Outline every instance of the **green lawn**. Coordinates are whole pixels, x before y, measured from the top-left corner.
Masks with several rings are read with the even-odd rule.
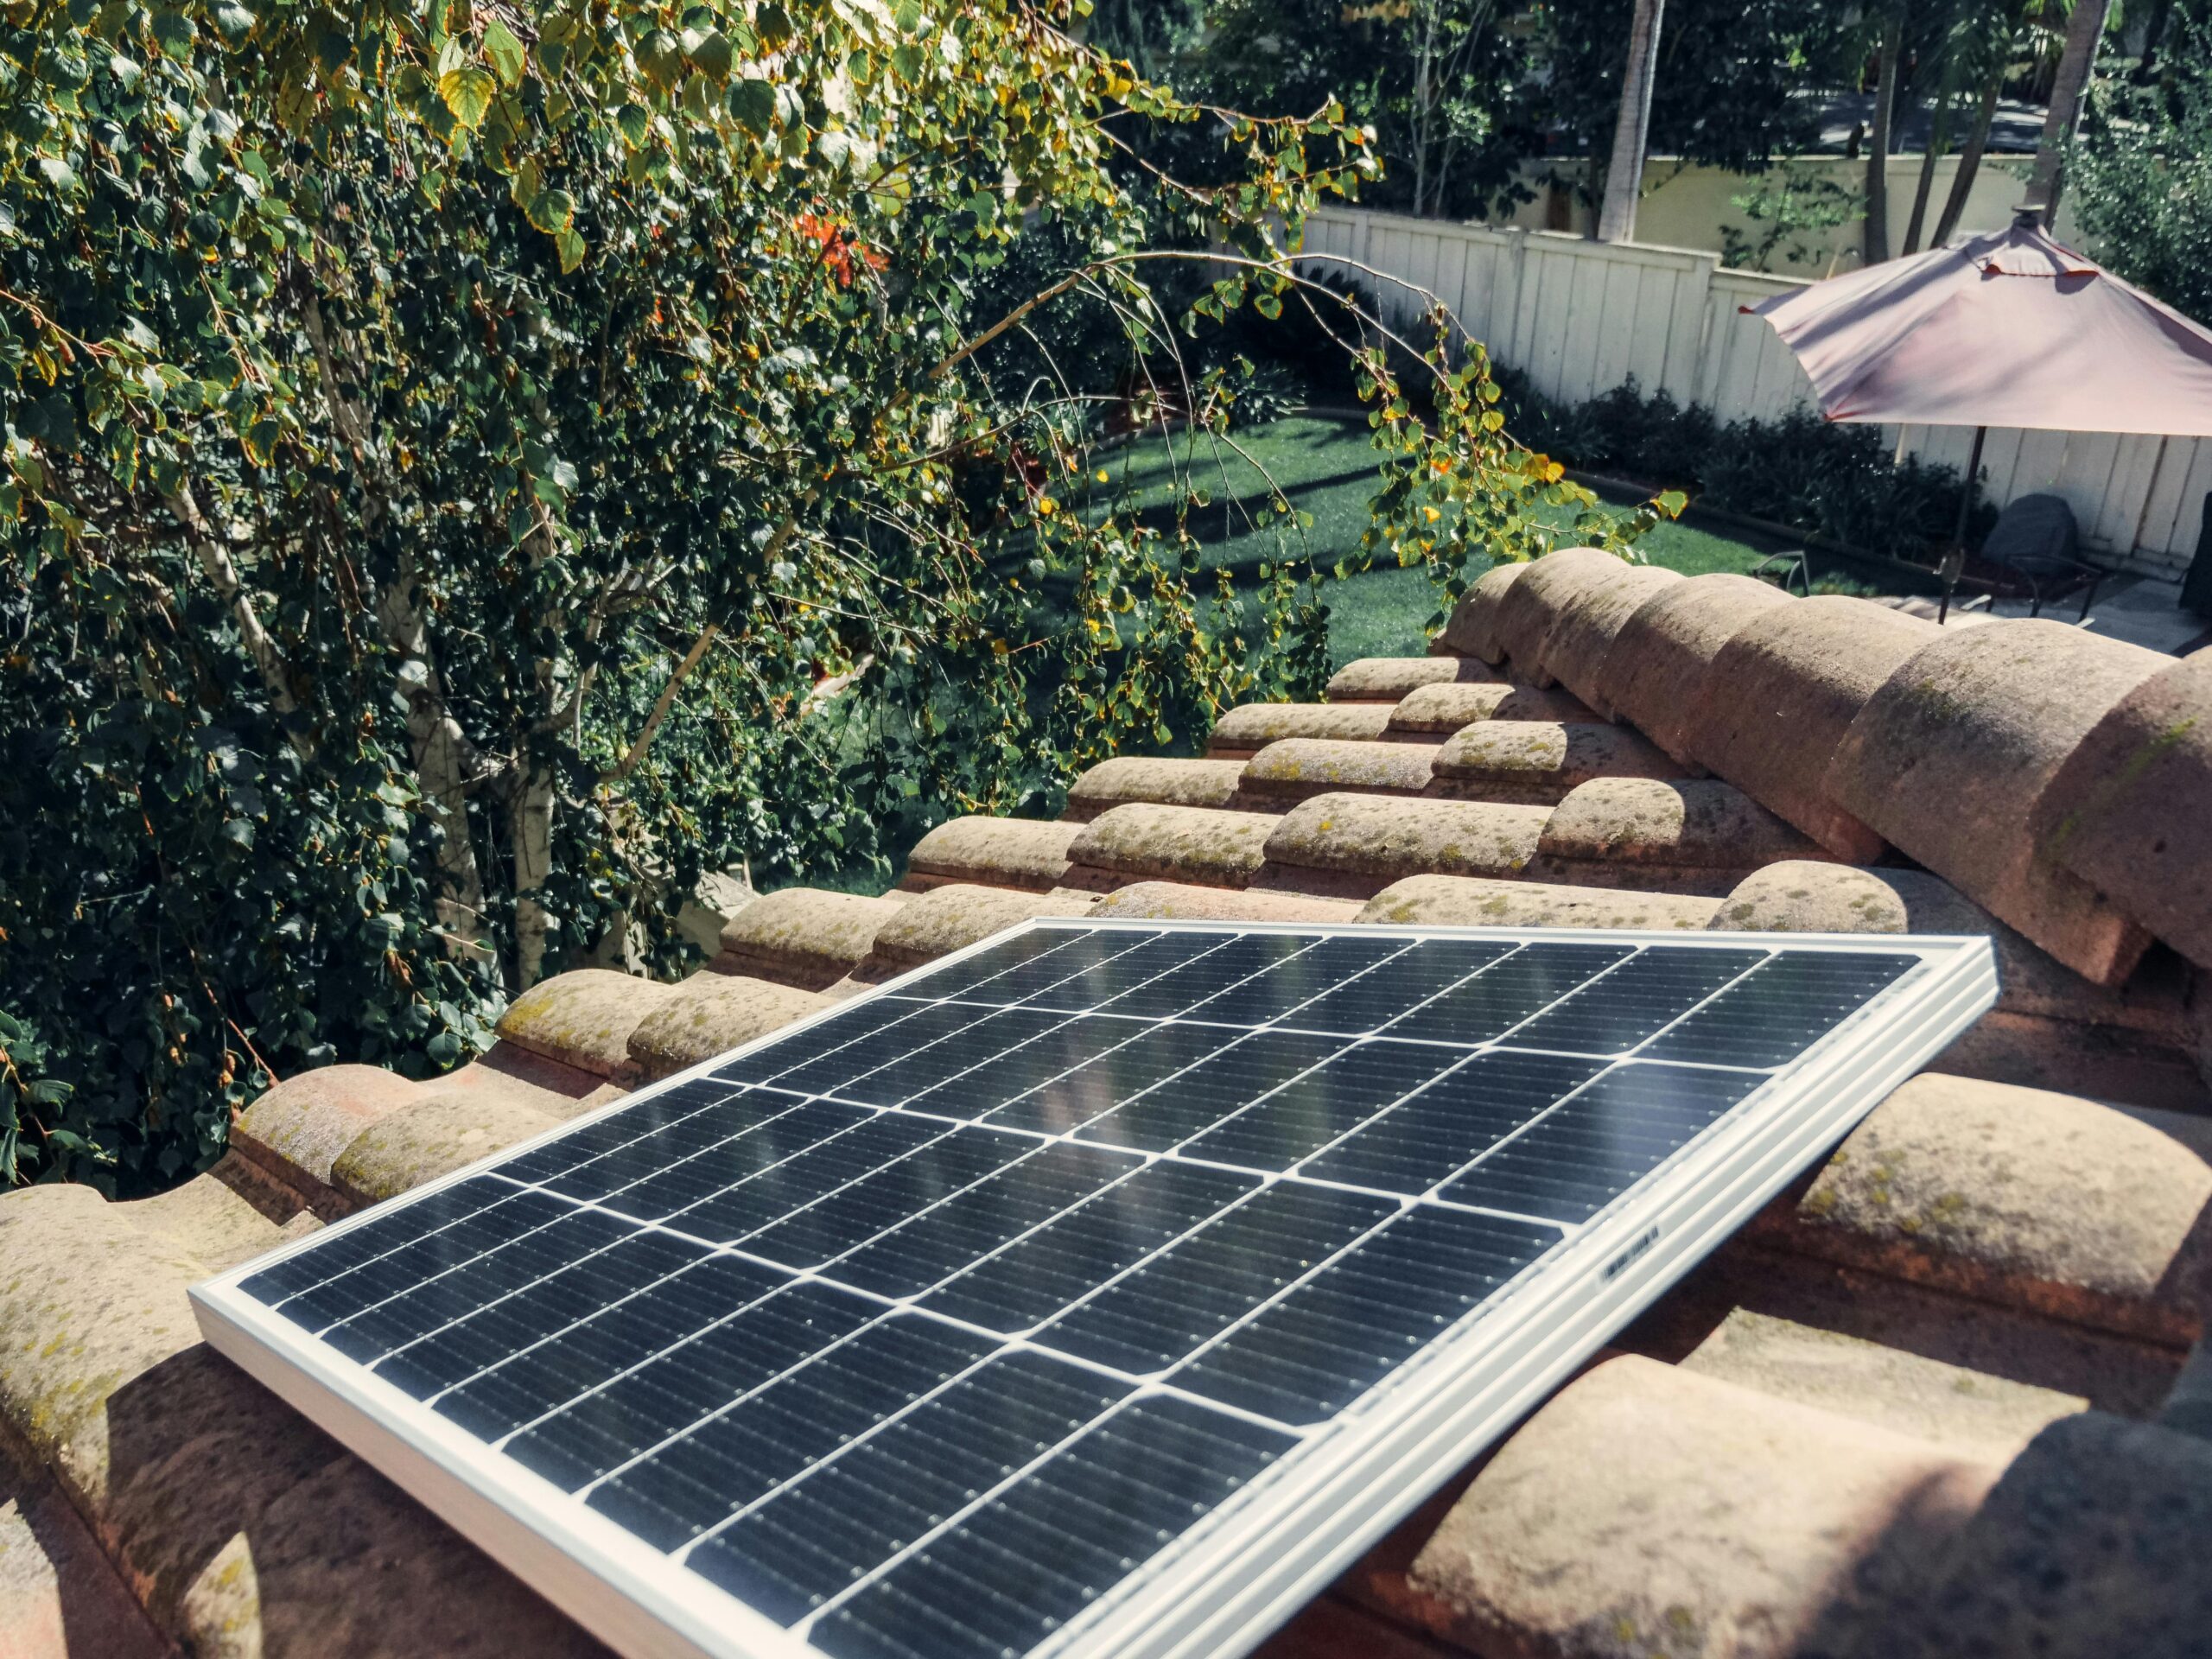
[[[1095,486],[1089,511],[1125,502],[1156,515],[1173,507],[1179,474],[1210,503],[1190,512],[1190,528],[1205,544],[1205,562],[1211,567],[1274,556],[1280,549],[1327,566],[1357,549],[1366,526],[1377,463],[1367,429],[1358,422],[1295,415],[1235,436],[1234,444],[1197,432],[1128,445],[1107,463],[1111,483]],[[1425,623],[1436,608],[1433,590],[1421,571],[1386,569],[1331,582],[1332,658],[1338,665],[1363,656],[1417,654],[1426,649]],[[1749,569],[1767,555],[1761,546],[1677,523],[1659,525],[1640,544],[1651,563],[1689,575]],[[1276,488],[1313,520],[1301,539],[1295,528],[1270,522],[1265,504]]]

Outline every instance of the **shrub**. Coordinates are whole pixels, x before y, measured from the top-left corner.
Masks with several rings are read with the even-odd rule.
[[[1580,405],[1561,405],[1535,391],[1524,375],[1500,369],[1510,420],[1526,442],[1577,467],[1687,490],[1701,504],[1777,522],[1853,547],[1913,562],[1934,563],[1955,531],[1963,483],[1955,468],[1892,456],[1878,427],[1830,423],[1802,409],[1771,422],[1747,419],[1722,423],[1705,407],[1680,405],[1664,391],[1646,397],[1633,379]],[[1977,542],[1995,521],[1996,508],[1978,499],[1968,531]]]

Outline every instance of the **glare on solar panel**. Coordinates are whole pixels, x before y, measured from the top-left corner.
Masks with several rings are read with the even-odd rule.
[[[626,1653],[946,1659],[1038,1654],[1222,1656],[1248,1649],[1991,1004],[1995,975],[1986,940],[1042,921],[1011,931],[195,1288],[207,1338]]]

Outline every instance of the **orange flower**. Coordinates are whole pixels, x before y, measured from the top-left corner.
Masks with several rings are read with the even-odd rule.
[[[887,265],[887,257],[880,252],[861,245],[851,229],[809,213],[799,215],[795,225],[801,236],[818,245],[820,262],[830,271],[841,288],[850,288],[855,274],[854,253],[856,250],[869,269],[881,270]]]

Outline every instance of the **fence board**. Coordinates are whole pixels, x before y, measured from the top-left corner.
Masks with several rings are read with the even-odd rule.
[[[1500,364],[1521,370],[1544,395],[1580,402],[1634,378],[1647,394],[1663,388],[1681,402],[1705,404],[1722,420],[1775,418],[1810,400],[1810,385],[1795,358],[1763,321],[1740,314],[1739,307],[1804,284],[1796,279],[1721,270],[1711,252],[1591,241],[1567,234],[1414,219],[1354,208],[1331,207],[1308,219],[1307,249],[1363,261],[1440,296]],[[2036,490],[2056,490],[2073,505],[2087,546],[2150,571],[2186,561],[2196,541],[2202,499],[2212,487],[2212,442],[1991,430],[1985,448],[1983,491],[1999,505]],[[1961,469],[1969,452],[1970,430],[1908,426],[1891,434],[1897,454]],[[1384,312],[1402,327],[1418,314],[1418,299],[1383,285]]]

